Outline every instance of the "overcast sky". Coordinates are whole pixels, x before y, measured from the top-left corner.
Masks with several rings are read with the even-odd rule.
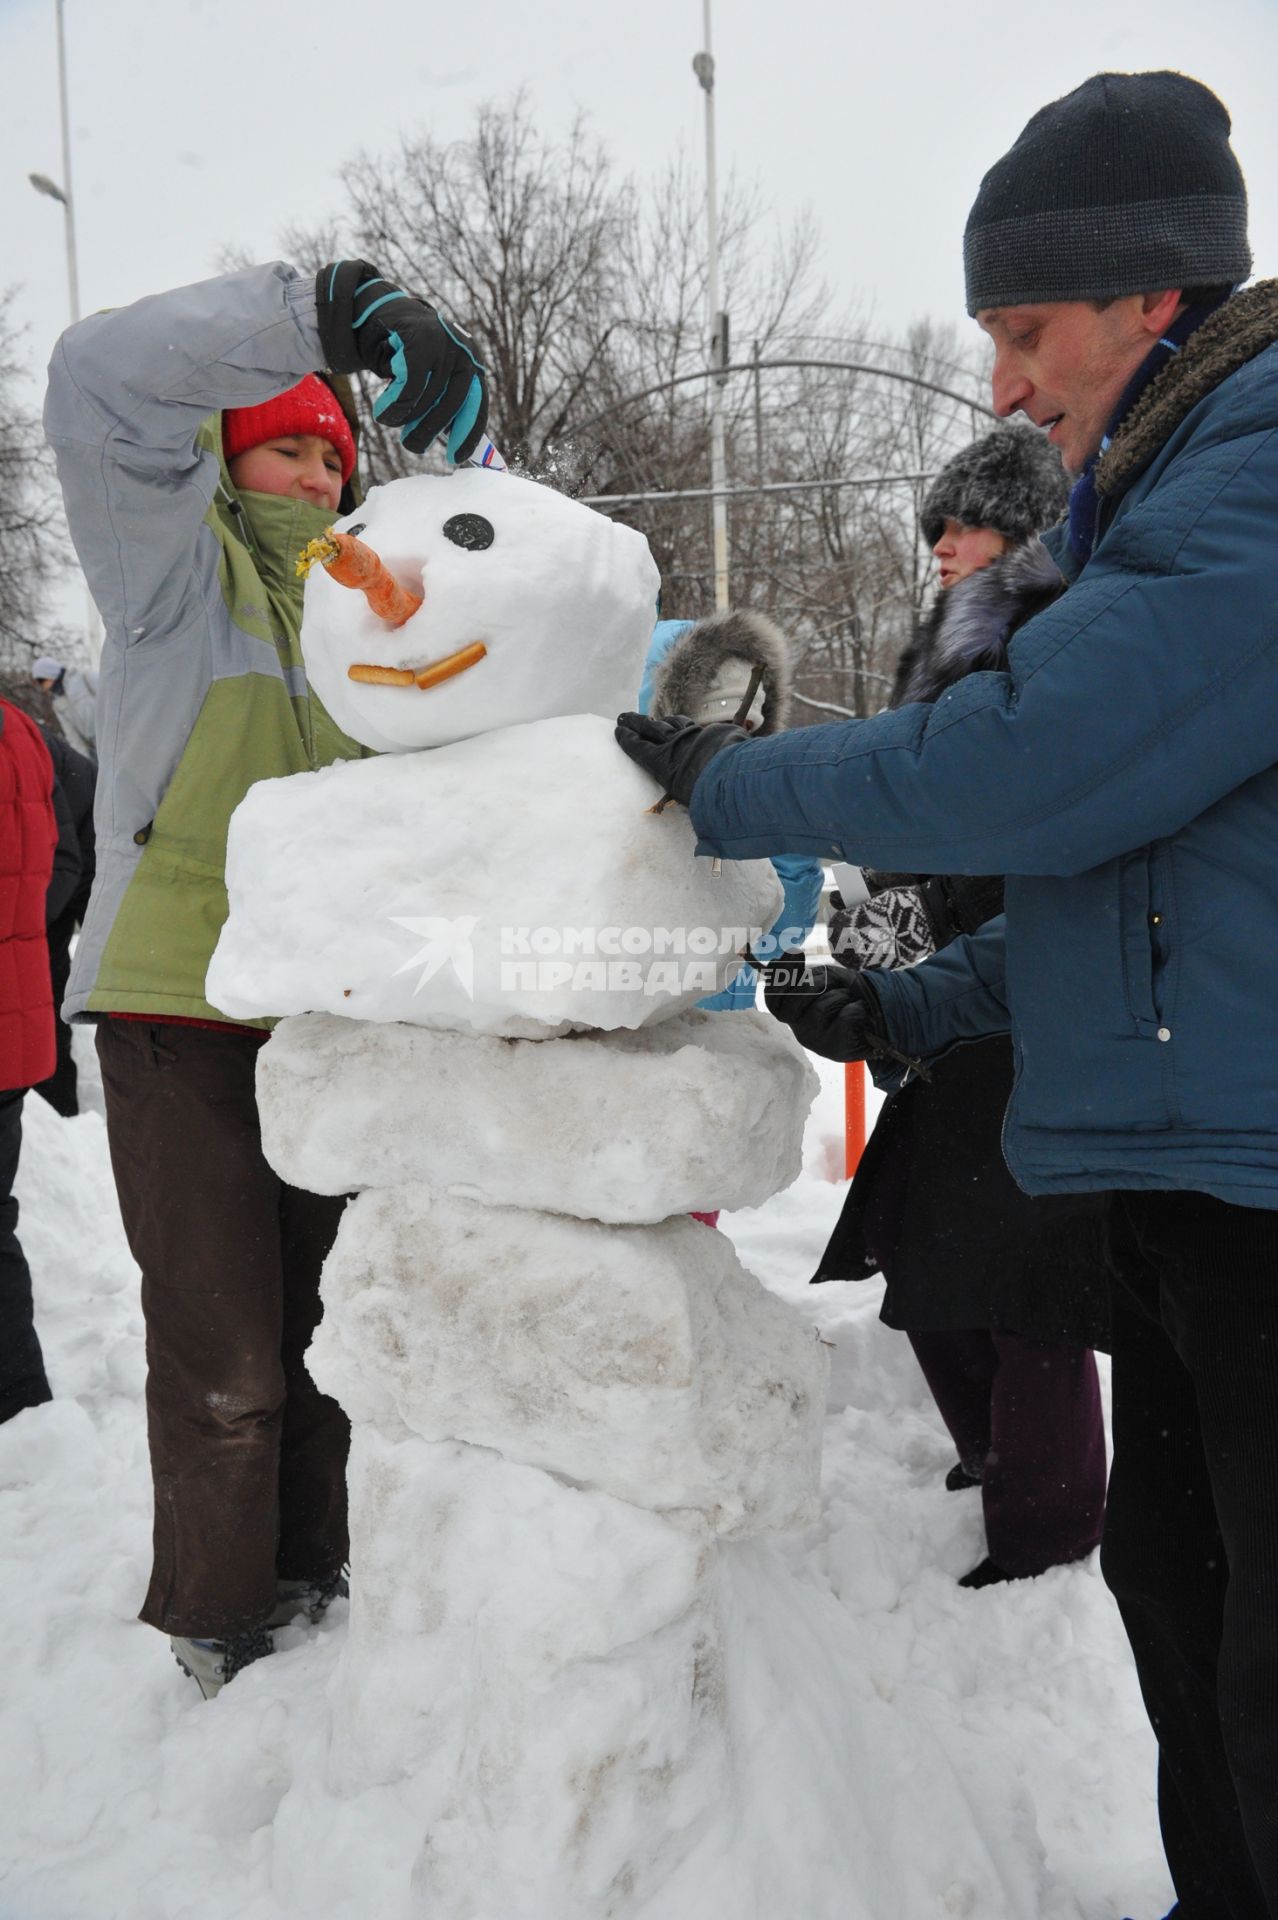
[[[360,149],[389,150],[404,130],[464,137],[479,103],[525,88],[540,122],[555,131],[584,108],[624,169],[653,171],[681,142],[700,166],[703,100],[689,63],[701,40],[702,0],[450,0],[65,0],[82,306],[113,305],[211,272],[224,245],[274,258],[282,226],[338,208],[342,159]],[[1278,272],[1278,0],[1076,0],[1049,7],[1032,0],[886,0],[714,0],[720,167],[758,180],[781,218],[809,204],[824,236],[824,270],[837,291],[895,327],[923,314],[964,324],[960,233],[983,170],[1009,145],[1032,112],[1100,68],[1177,67],[1213,85],[1234,115],[1234,143],[1249,181],[1257,274]],[[53,0],[0,0],[0,143],[5,243],[0,286],[19,281],[31,363],[41,367],[68,311],[61,209],[27,185],[31,169],[61,177]]]

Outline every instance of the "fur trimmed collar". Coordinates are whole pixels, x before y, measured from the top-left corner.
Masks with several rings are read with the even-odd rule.
[[[980,670],[1002,670],[1007,664],[1007,643],[1018,627],[1053,601],[1065,587],[1064,579],[1043,542],[1036,537],[1017,546],[981,570],[940,593],[901,660],[889,705],[895,707],[916,702],[930,702],[969,673]]]
[[[1150,462],[1191,409],[1242,366],[1278,340],[1278,279],[1269,279],[1232,296],[1201,325],[1140,396],[1095,467],[1095,484],[1098,495],[1109,496],[1124,488]]]
[[[764,701],[759,735],[774,733],[785,727],[789,718],[791,668],[789,644],[784,634],[765,616],[750,611],[732,610],[698,621],[675,641],[654,673],[650,710],[655,715],[696,712],[724,662],[735,657],[762,668]]]

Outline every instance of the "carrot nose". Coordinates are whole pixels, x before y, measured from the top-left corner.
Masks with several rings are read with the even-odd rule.
[[[403,626],[423,604],[423,598],[400,585],[377,553],[354,535],[330,529],[324,536],[310,541],[297,562],[298,575],[305,576],[316,563],[321,564],[337,583],[363,591],[371,610],[391,627]]]

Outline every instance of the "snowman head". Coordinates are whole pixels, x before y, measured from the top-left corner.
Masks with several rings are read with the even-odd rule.
[[[305,591],[302,644],[309,681],[336,722],[353,738],[380,751],[401,752],[442,745],[510,725],[576,713],[614,714],[633,703],[651,630],[660,577],[643,536],[550,489],[509,474],[466,469],[447,475],[403,478],[373,490],[358,511],[336,522],[336,530],[354,533],[422,605],[399,627],[373,613],[363,593],[339,584],[319,565],[311,570]],[[399,670],[400,684],[371,684],[368,669]],[[449,676],[431,683],[431,669],[446,663]]]

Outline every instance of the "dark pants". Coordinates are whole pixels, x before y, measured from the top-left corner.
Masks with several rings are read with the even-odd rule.
[[[56,1064],[53,1074],[33,1088],[63,1117],[74,1117],[78,1112],[77,1072],[73,1058],[71,1029],[60,1017],[60,1009],[65,995],[70,973],[70,944],[77,922],[76,907],[67,908],[48,928],[48,940],[55,1020]]]
[[[262,1622],[274,1606],[277,1577],[302,1579],[328,1575],[348,1559],[345,1471],[350,1428],[339,1406],[312,1383],[303,1360],[320,1315],[318,1280],[345,1202],[288,1188],[262,1155],[254,1082],[258,1038],[247,1034],[105,1019],[97,1033],[113,1169],[128,1241],[141,1269],[148,1365],[147,1410],[155,1505],[152,1578],[140,1618],[171,1634],[219,1637]]]
[[[1111,1205],[1111,1260],[1115,1274],[1113,1366],[1114,1466],[1101,1566],[1122,1612],[1159,1750],[1159,1802],[1164,1845],[1179,1899],[1178,1920],[1254,1920],[1278,1915],[1278,1215],[1186,1192],[1116,1194]]]
[[[23,1090],[0,1092],[0,1423],[20,1412],[52,1398],[34,1325],[32,1286],[28,1265],[17,1235],[19,1206],[13,1190],[19,1164]]]
[[[1084,1556],[1099,1544],[1105,1504],[1106,1466],[1104,1425],[1095,1360],[1085,1347],[997,1332],[969,1330],[909,1334],[912,1346],[963,1464],[980,1470],[988,1554],[1007,1572],[1025,1577]]]

